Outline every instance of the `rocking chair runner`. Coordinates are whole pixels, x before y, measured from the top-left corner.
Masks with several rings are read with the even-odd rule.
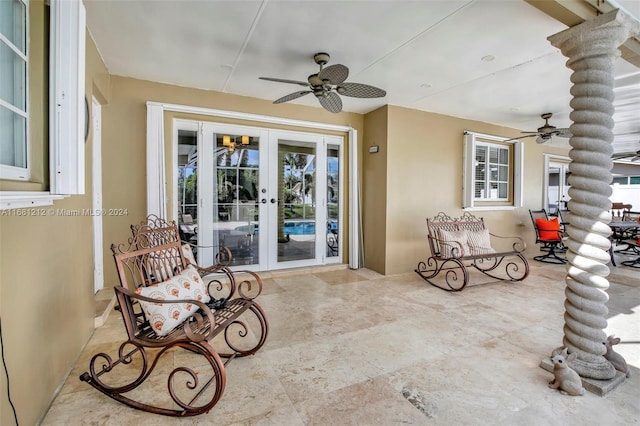
[[[156,218],[158,222],[149,220],[134,231],[128,245],[111,245],[121,285],[114,287],[127,334],[127,340],[121,344],[114,358],[104,352],[92,356],[89,371],[82,374],[80,378],[108,396],[131,407],[157,414],[184,417],[209,412],[222,396],[226,383],[225,365],[235,358],[254,354],[264,345],[268,332],[268,324],[263,309],[253,300],[261,293],[262,283],[258,275],[252,273],[238,283],[236,273],[221,263],[208,268],[194,269],[184,256],[177,226]],[[158,400],[141,402],[145,395],[143,385],[158,386],[163,376],[168,393],[162,402]]]
[[[534,256],[534,260],[546,263],[565,264],[567,260],[558,256],[556,251],[561,251],[563,243],[562,241],[563,235],[558,217],[549,218],[545,209],[539,210],[529,210],[536,236],[536,243],[541,245],[540,250],[546,254]]]

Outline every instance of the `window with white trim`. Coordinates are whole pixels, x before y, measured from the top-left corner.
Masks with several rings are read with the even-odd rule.
[[[85,101],[85,37],[86,25],[84,4],[80,1],[51,0],[45,5],[36,2],[29,7],[29,0],[0,0],[0,180],[30,180],[39,164],[30,164],[33,158],[43,158],[48,161],[50,187],[40,191],[0,191],[0,209],[47,205],[62,195],[85,194],[85,157],[84,153]],[[45,51],[49,52],[49,58],[29,57],[39,49],[28,52],[29,37],[36,33],[39,38],[38,27],[29,28],[29,21],[39,13],[38,6],[47,8],[50,19],[49,32],[44,34]],[[29,100],[41,96],[43,102],[49,106],[48,116],[49,128],[47,140],[30,141],[29,127],[34,125],[35,116],[29,116]],[[30,65],[36,70],[42,61],[48,62],[49,76],[48,93],[29,93]],[[37,104],[32,106],[36,110],[40,108]],[[44,152],[31,152],[40,149]]]
[[[483,208],[490,209],[514,207],[522,207],[522,194],[523,146],[521,142],[509,140],[506,138],[466,131],[464,139],[465,147],[463,190],[463,208]]]
[[[28,54],[27,32],[28,10],[28,4],[21,0],[1,0],[0,5],[0,178],[25,180],[29,179],[29,157],[27,133],[28,125],[27,96]]]
[[[50,19],[50,86],[49,135],[50,143],[49,154],[51,194],[84,194],[85,188],[84,128],[85,112],[84,108],[85,96],[85,39],[86,23],[85,10],[81,1],[51,0]]]
[[[478,142],[475,146],[475,166],[474,189],[474,199],[478,201],[507,201],[509,197],[509,190],[511,182],[510,165],[510,151],[508,146],[498,144]]]

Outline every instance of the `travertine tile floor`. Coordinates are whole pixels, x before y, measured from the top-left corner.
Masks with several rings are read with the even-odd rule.
[[[112,312],[106,323],[96,331],[45,418],[43,425],[153,425],[178,424],[253,425],[480,425],[623,425],[640,423],[640,270],[626,267],[612,268],[607,333],[619,336],[624,342],[616,347],[632,367],[633,376],[604,398],[588,393],[578,398],[564,395],[546,387],[553,375],[539,367],[540,361],[562,342],[565,267],[531,261],[531,275],[522,283],[488,282],[479,278],[461,293],[447,293],[430,286],[413,273],[384,277],[368,270],[322,269],[264,274],[265,289],[259,299],[270,320],[270,333],[266,345],[252,358],[235,360],[227,366],[227,383],[223,397],[209,414],[183,419],[148,414],[119,404],[78,379],[94,353],[105,350],[114,353],[125,335],[119,312]],[[152,391],[164,395],[167,384],[159,383]]]

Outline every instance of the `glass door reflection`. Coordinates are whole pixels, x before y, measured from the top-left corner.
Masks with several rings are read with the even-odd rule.
[[[249,270],[270,270],[339,262],[342,254],[342,244],[340,219],[343,215],[341,185],[342,166],[341,161],[342,137],[212,123],[184,121],[178,130],[176,187],[177,210],[182,240],[192,243],[198,264],[213,265],[220,247],[225,246],[231,253],[231,266],[241,266]]]
[[[277,203],[277,263],[316,259],[316,144],[312,142],[279,139],[277,149],[278,172]]]
[[[216,133],[214,155],[215,172],[213,178],[212,186],[215,190],[213,201],[213,224],[214,242],[229,249],[232,256],[231,266],[259,264],[258,236],[259,232],[259,161],[260,157],[259,144],[259,138],[241,134],[230,134]]]

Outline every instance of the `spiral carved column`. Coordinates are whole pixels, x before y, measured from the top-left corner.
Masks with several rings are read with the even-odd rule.
[[[567,256],[569,262],[565,293],[565,320],[563,344],[571,352],[578,352],[578,359],[570,365],[583,377],[597,379],[609,379],[615,377],[615,369],[603,356],[606,351],[604,347],[608,296],[606,292],[608,288],[609,235],[611,182],[613,123],[613,64],[619,53],[618,48],[624,41],[639,30],[637,22],[618,10],[615,10],[550,37],[549,41],[568,58],[567,65],[573,72],[572,77],[571,125],[570,178],[570,225],[567,232],[569,238]]]

